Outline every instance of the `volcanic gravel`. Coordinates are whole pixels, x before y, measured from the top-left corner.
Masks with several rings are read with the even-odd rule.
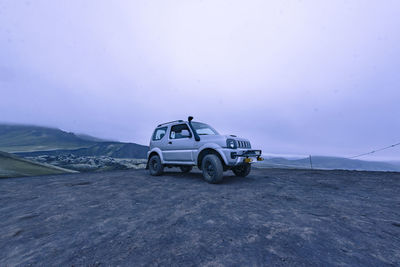
[[[400,266],[400,173],[341,171],[266,169],[254,169],[247,178],[239,178],[227,171],[223,184],[215,185],[205,183],[199,170],[185,175],[173,169],[159,177],[152,177],[144,170],[73,174],[20,178],[0,179],[0,266],[199,266],[293,266]]]

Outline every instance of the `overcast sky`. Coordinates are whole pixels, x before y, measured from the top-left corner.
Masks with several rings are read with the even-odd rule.
[[[254,148],[259,147],[268,153],[285,154],[350,156],[400,142],[400,1],[355,1],[281,1],[158,0],[127,1],[73,0],[0,0],[0,121],[55,126],[67,131],[89,134],[100,137],[147,144],[154,127],[159,123],[193,115],[198,121],[207,122],[222,133],[243,136],[251,140]],[[374,155],[372,159],[400,159],[400,147]]]

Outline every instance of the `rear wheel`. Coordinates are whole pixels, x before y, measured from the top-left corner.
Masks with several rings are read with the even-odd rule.
[[[250,173],[251,169],[251,164],[247,163],[244,164],[240,165],[239,165],[232,168],[232,170],[236,176],[243,177],[245,177]]]
[[[201,166],[202,166],[203,176],[206,181],[213,184],[220,183],[223,179],[223,166],[221,161],[218,156],[217,156],[213,154],[208,154],[210,155],[207,155],[203,158]]]
[[[160,157],[158,155],[154,155],[150,158],[149,163],[149,168],[150,174],[154,176],[158,176],[162,174],[163,172],[164,166],[162,165]]]
[[[191,171],[192,170],[192,166],[180,166],[180,168],[183,173],[187,173]]]

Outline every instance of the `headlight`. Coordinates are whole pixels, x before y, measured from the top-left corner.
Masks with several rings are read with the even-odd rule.
[[[236,149],[237,147],[236,141],[233,139],[228,139],[226,140],[227,148],[233,149]]]

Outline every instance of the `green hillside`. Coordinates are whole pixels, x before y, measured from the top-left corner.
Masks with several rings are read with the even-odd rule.
[[[83,139],[72,133],[65,132],[59,129],[35,126],[21,125],[0,124],[0,151],[13,152],[39,151],[43,150],[66,149],[74,149],[91,146],[96,143],[93,141]]]
[[[74,171],[65,169],[49,165],[42,164],[17,157],[14,155],[4,152],[0,152],[0,178],[12,177],[33,176],[69,173],[73,173],[77,171]]]

